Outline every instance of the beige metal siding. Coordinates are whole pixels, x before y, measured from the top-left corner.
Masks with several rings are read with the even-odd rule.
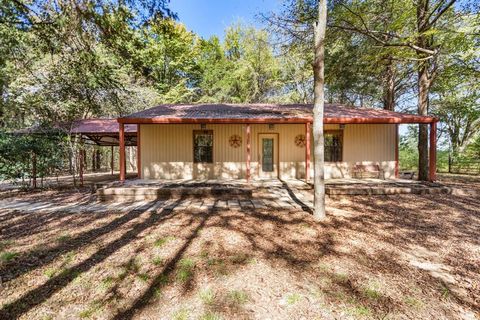
[[[201,129],[199,124],[188,125],[178,124],[140,125],[142,178],[151,179],[234,179],[246,178],[246,146],[245,125],[237,124],[227,124],[207,125],[207,130],[213,130],[214,138],[214,156],[212,164],[193,164],[193,131]],[[326,163],[326,178],[345,177],[350,176],[351,167],[357,162],[371,162],[380,163],[387,172],[387,177],[393,176],[394,169],[395,125],[346,125],[344,132],[343,163]],[[276,124],[272,129],[267,125],[256,125],[251,125],[251,171],[253,179],[258,177],[260,155],[258,137],[260,133],[278,133],[279,174],[280,178],[303,178],[305,174],[305,148],[297,147],[294,142],[295,138],[298,134],[305,134],[305,126],[301,124]],[[234,133],[242,137],[242,145],[238,148],[234,148],[229,145],[229,139]],[[338,129],[339,125],[326,125],[325,129]]]

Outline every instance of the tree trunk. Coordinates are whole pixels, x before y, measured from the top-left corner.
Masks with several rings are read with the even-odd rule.
[[[96,166],[96,171],[100,171],[101,167],[101,153],[99,149],[97,149],[95,153],[96,154],[96,158],[95,162]]]
[[[314,97],[313,120],[314,154],[314,217],[319,220],[326,218],[325,207],[325,191],[324,168],[324,128],[323,124],[324,118],[324,54],[327,11],[327,7],[326,0],[319,0],[318,7],[318,20],[314,27],[315,38],[315,46],[314,51],[315,55],[313,67],[314,75]]]
[[[393,65],[393,61],[391,57],[387,57],[387,63],[385,67],[384,73],[383,104],[385,110],[394,111],[395,107],[395,75],[395,66]]]
[[[418,72],[418,115],[428,115],[430,81],[428,73],[429,59],[425,59],[425,53],[417,51],[417,55],[419,59],[417,64]],[[418,149],[419,156],[418,171],[418,179],[422,181],[428,181],[428,125],[424,124],[419,124]],[[428,48],[428,40],[423,32],[426,32],[428,16],[427,17],[428,7],[428,0],[419,0],[417,4],[417,28],[419,34],[417,38],[417,45],[422,48]]]

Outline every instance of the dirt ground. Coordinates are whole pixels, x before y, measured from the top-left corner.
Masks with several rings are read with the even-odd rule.
[[[198,206],[175,206],[175,199],[140,204],[133,209],[102,212],[91,211],[41,210],[31,212],[0,208],[0,319],[336,319],[380,318],[385,319],[480,319],[480,197],[444,195],[394,195],[390,196],[351,196],[327,200],[328,219],[316,223],[309,212],[246,208],[198,210]],[[47,200],[59,205],[92,201],[90,193],[86,190],[45,191],[40,193],[3,194],[3,199],[35,202]],[[480,192],[480,179],[443,176],[445,184]],[[217,199],[200,199],[206,203]]]

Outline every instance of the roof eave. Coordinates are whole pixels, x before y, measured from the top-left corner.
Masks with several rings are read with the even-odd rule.
[[[272,123],[277,124],[288,123],[292,124],[313,123],[313,117],[271,118],[223,118],[219,119],[205,118],[154,117],[150,118],[118,118],[117,121],[124,124],[197,124],[201,123],[220,124],[261,124]],[[424,124],[439,122],[439,119],[435,117],[410,115],[412,116],[394,117],[355,117],[351,118],[343,117],[324,117],[324,124],[413,124],[417,123]]]

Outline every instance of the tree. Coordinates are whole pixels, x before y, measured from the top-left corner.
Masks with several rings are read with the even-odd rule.
[[[314,217],[317,219],[323,219],[326,217],[325,208],[325,191],[324,168],[324,131],[323,127],[324,115],[324,64],[325,38],[327,19],[327,5],[326,0],[319,0],[318,5],[318,19],[314,27],[315,41],[314,51],[315,53],[313,68],[314,74],[314,96],[313,119],[314,155]]]

